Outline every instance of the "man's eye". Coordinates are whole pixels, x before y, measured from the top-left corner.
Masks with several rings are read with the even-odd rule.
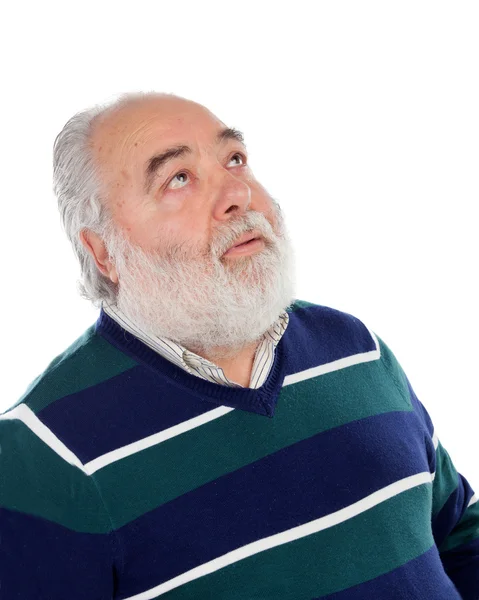
[[[183,187],[180,183],[186,183],[185,178],[190,177],[186,171],[180,171],[171,178],[166,187],[171,189],[176,190]],[[230,161],[237,157],[241,158],[241,162],[235,165],[238,166],[246,165],[246,156],[241,152],[235,152],[230,159]],[[172,183],[178,182],[179,180],[180,185],[171,186]],[[176,178],[182,178],[182,181]]]
[[[239,156],[241,158],[242,162],[241,164],[246,164],[246,156],[240,152],[235,152],[231,158],[230,157],[230,161],[231,159],[232,161],[235,156]]]
[[[188,173],[185,173],[185,171],[181,171],[175,175],[170,181],[167,186],[168,187],[170,187],[170,184],[174,182],[175,181],[177,177],[188,177]],[[171,188],[175,190],[179,188],[178,187],[178,186],[177,186],[173,188]],[[181,187],[183,186],[179,186],[180,188]]]

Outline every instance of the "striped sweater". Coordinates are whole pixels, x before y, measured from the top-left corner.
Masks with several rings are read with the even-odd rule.
[[[0,417],[0,600],[143,600],[159,598],[171,600],[479,600],[479,504],[469,483],[455,468],[451,458],[439,440],[430,417],[390,348],[355,315],[297,299],[288,309],[289,323],[277,346],[267,380],[258,389],[221,385],[187,372],[128,331],[102,309],[97,320],[29,385],[24,395]]]

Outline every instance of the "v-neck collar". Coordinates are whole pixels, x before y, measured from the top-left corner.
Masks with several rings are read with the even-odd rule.
[[[189,373],[156,352],[112,318],[101,308],[99,316],[95,324],[95,332],[103,337],[114,346],[140,363],[146,365],[155,371],[159,376],[167,378],[173,386],[190,391],[194,395],[217,405],[222,405],[263,415],[273,417],[276,404],[285,376],[284,340],[289,331],[287,329],[276,347],[274,359],[270,372],[263,385],[258,388],[230,387],[215,383],[198,377]]]

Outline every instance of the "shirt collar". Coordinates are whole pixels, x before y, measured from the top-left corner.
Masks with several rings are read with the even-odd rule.
[[[137,337],[152,348],[157,351],[161,348],[163,355],[168,348],[168,358],[174,362],[179,363],[188,371],[190,371],[191,365],[191,361],[199,361],[216,369],[219,367],[216,364],[188,349],[182,345],[165,337],[147,333],[141,329],[114,304],[101,301],[101,308],[121,325],[125,329]],[[261,341],[268,341],[275,347],[279,342],[289,323],[289,315],[287,311],[282,311],[278,318],[268,329],[262,336]]]

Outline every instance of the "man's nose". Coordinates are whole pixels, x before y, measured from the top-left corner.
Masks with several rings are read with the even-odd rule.
[[[218,220],[229,218],[230,212],[245,212],[248,208],[251,202],[251,190],[247,183],[239,179],[232,174],[227,172],[221,178],[215,193],[215,203],[214,208],[215,216]]]

